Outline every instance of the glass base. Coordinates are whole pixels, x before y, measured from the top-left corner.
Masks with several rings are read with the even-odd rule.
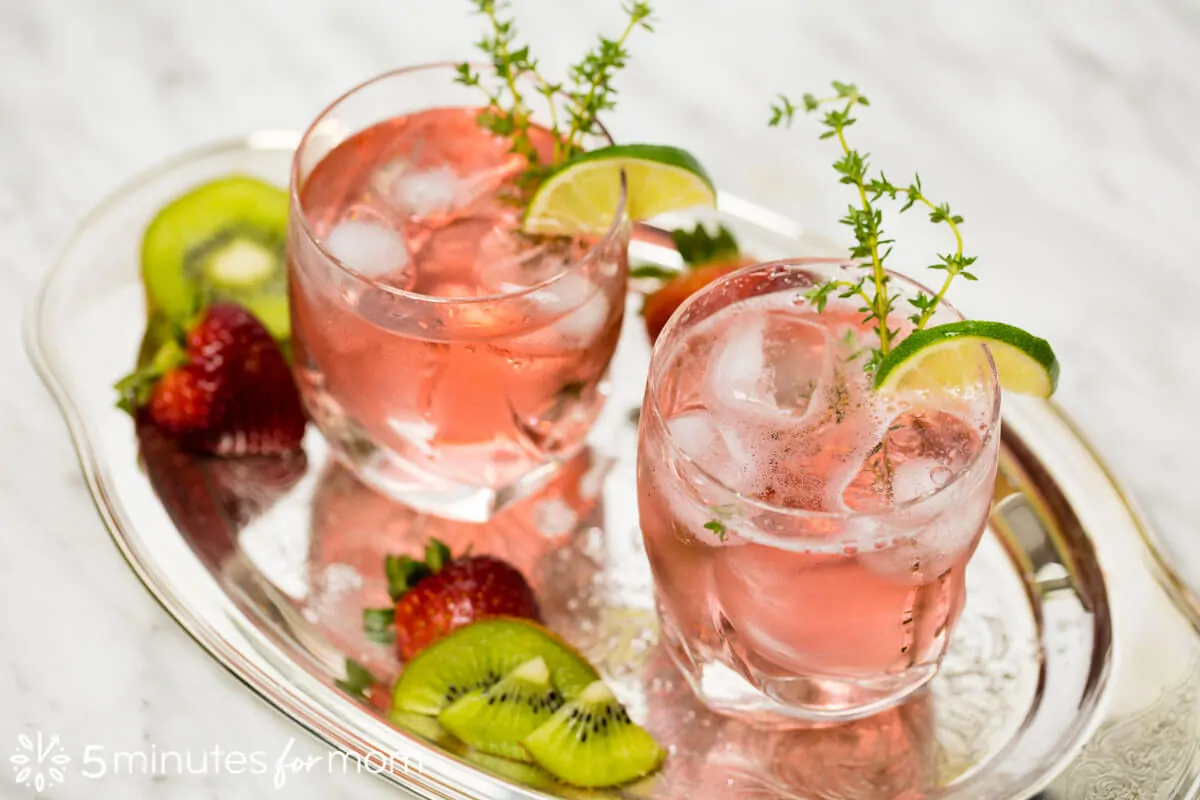
[[[697,697],[713,712],[738,719],[759,728],[775,729],[820,727],[839,724],[872,716],[895,706],[923,687],[937,674],[937,663],[915,666],[901,673],[867,677],[805,675],[769,676],[755,673],[753,682],[744,674],[721,660],[703,657],[690,649],[663,619],[663,635],[669,654]],[[746,674],[754,674],[747,666]]]
[[[332,456],[353,472],[367,485],[384,495],[417,511],[448,519],[476,523],[486,522],[511,504],[540,490],[558,473],[569,459],[551,461],[538,465],[513,481],[497,486],[461,483],[445,477],[432,474],[389,450],[376,444],[353,425],[345,421],[341,424],[327,424],[321,426]]]

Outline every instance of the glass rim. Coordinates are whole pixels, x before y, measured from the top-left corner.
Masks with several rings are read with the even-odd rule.
[[[656,342],[651,358],[644,404],[649,406],[651,421],[662,428],[662,436],[673,459],[685,462],[703,478],[734,497],[736,501],[756,510],[787,517],[818,520],[841,520],[880,519],[910,510],[933,500],[974,472],[999,430],[1002,393],[994,361],[987,345],[982,345],[992,381],[992,399],[987,426],[977,451],[946,483],[918,496],[883,509],[873,510],[819,511],[777,505],[746,495],[711,473],[695,459],[685,453],[671,434],[658,403],[659,363],[668,348],[661,345],[676,334],[688,309],[705,296],[740,276],[760,270],[778,267],[804,267],[814,265],[839,266],[856,265],[852,259],[832,257],[800,257],[757,262],[738,269],[711,282],[687,298],[676,311]],[[933,294],[932,290],[910,277],[892,270],[886,270],[888,277],[900,280],[918,290]],[[767,541],[785,540],[789,537],[758,532],[750,539]],[[940,305],[961,319],[964,315],[944,299]]]
[[[305,129],[295,149],[289,171],[289,223],[298,218],[301,233],[317,250],[320,256],[335,266],[348,277],[383,292],[415,302],[447,306],[494,303],[527,296],[550,287],[599,258],[620,234],[626,220],[627,180],[623,170],[617,208],[607,231],[580,257],[560,272],[538,283],[510,292],[469,297],[441,297],[414,292],[379,282],[349,267],[329,251],[320,237],[316,235],[305,212],[300,196],[300,162],[306,147],[322,122],[341,104],[361,91],[388,80],[410,74],[442,70],[455,71],[461,62],[442,61],[396,68],[363,80],[338,96],[324,107]],[[615,143],[604,124],[597,120],[600,137],[610,145]],[[491,64],[470,62],[473,67],[483,70],[495,70]]]

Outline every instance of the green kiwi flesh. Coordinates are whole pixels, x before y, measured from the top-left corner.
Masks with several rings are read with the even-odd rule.
[[[171,321],[184,322],[212,301],[225,300],[241,303],[257,316],[278,340],[285,339],[291,331],[287,311],[284,245],[288,213],[288,196],[284,190],[248,176],[233,176],[203,184],[165,206],[147,227],[142,246],[142,274],[151,314],[159,314]]]
[[[506,618],[495,618],[476,622],[461,628],[422,651],[406,665],[394,687],[393,706],[395,710],[435,716],[461,697],[475,690],[486,690],[521,665],[540,655],[545,660],[551,683],[564,698],[571,699],[599,677],[594,668],[580,655],[542,626],[528,621]]]
[[[531,763],[512,760],[469,748],[463,755],[464,759],[496,775],[535,789],[543,789],[561,785],[545,771]]]
[[[666,753],[644,729],[632,722],[624,708],[603,681],[596,681],[559,709],[551,718],[522,741],[537,764],[556,777],[575,786],[593,788],[619,785],[646,775],[658,768]]]
[[[393,710],[388,716],[389,720],[399,728],[417,735],[430,742],[447,749],[453,750],[462,748],[460,742],[440,725],[436,719],[428,716]]]
[[[438,715],[438,720],[445,728],[467,744],[483,752],[521,761],[532,760],[519,742],[552,716],[562,706],[563,698],[551,684],[549,670],[544,659],[540,655],[518,667],[488,689],[472,691],[455,701]]]

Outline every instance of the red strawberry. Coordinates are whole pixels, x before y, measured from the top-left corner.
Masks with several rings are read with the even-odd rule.
[[[301,403],[287,363],[281,351],[264,326],[246,310],[232,303],[218,303],[208,307],[197,324],[188,332],[184,347],[172,340],[160,347],[151,365],[117,385],[127,402],[146,403],[148,417],[156,426],[187,449],[227,456],[282,453],[298,448],[306,425]]]
[[[148,411],[139,412],[137,429],[141,461],[151,485],[176,526],[195,551],[212,566],[219,566],[235,549],[238,532],[267,511],[293,488],[306,471],[306,458],[302,449],[279,456],[258,456],[233,459],[212,458],[183,451],[176,442],[150,421]]]
[[[652,343],[656,340],[674,313],[687,298],[711,282],[753,261],[747,260],[740,260],[733,263],[712,264],[689,269],[671,280],[647,297],[643,306],[642,313],[648,334]]]
[[[397,650],[402,660],[409,660],[422,650],[457,629],[481,619],[498,616],[517,617],[540,621],[540,613],[534,593],[521,573],[509,563],[488,555],[464,556],[451,560],[449,548],[434,538],[427,546],[425,562],[405,556],[389,556],[386,563],[390,590],[395,603],[394,609],[365,611],[364,618],[369,634],[378,634],[390,624],[394,632]]]
[[[680,229],[671,232],[672,242],[686,264],[685,270],[660,287],[646,298],[642,313],[651,343],[655,341],[673,314],[687,298],[711,282],[743,266],[753,263],[755,259],[742,256],[733,234],[723,226],[719,226],[715,233],[710,233],[703,224],[697,224],[694,230]]]

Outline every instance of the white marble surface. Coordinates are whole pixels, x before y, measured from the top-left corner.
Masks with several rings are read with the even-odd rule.
[[[897,177],[919,165],[928,190],[966,214],[968,239],[983,279],[955,295],[971,316],[1000,316],[1042,332],[1055,343],[1065,368],[1060,400],[1115,465],[1177,552],[1177,562],[1200,584],[1200,433],[1193,413],[1200,393],[1200,272],[1193,260],[1200,247],[1200,8],[1187,0],[1039,0],[797,3],[793,0],[660,0],[660,33],[637,41],[620,111],[610,118],[618,139],[668,140],[692,149],[728,188],[832,233],[844,200],[828,167],[833,155],[808,126],[784,135],[764,129],[765,107],[774,90],[804,91],[834,78],[856,80],[875,102],[854,133]],[[390,66],[462,57],[477,33],[462,0],[205,0],[0,0],[0,593],[0,754],[6,757],[18,733],[57,733],[78,758],[86,744],[129,750],[258,750],[276,757],[294,735],[301,753],[324,752],[202,654],[141,588],[112,547],[88,499],[64,429],[18,343],[22,306],[77,220],[125,178],[184,148],[258,127],[300,127],[339,91]],[[44,795],[57,798],[253,798],[272,794],[269,777],[210,776],[75,778]],[[600,24],[615,22],[617,0],[522,1],[518,5],[545,64],[559,66],[581,49]],[[395,797],[395,791],[368,777],[314,774],[290,781],[286,797]],[[899,231],[916,246],[941,246],[937,231],[913,219]],[[6,763],[0,776],[0,798],[34,796],[13,784]]]

